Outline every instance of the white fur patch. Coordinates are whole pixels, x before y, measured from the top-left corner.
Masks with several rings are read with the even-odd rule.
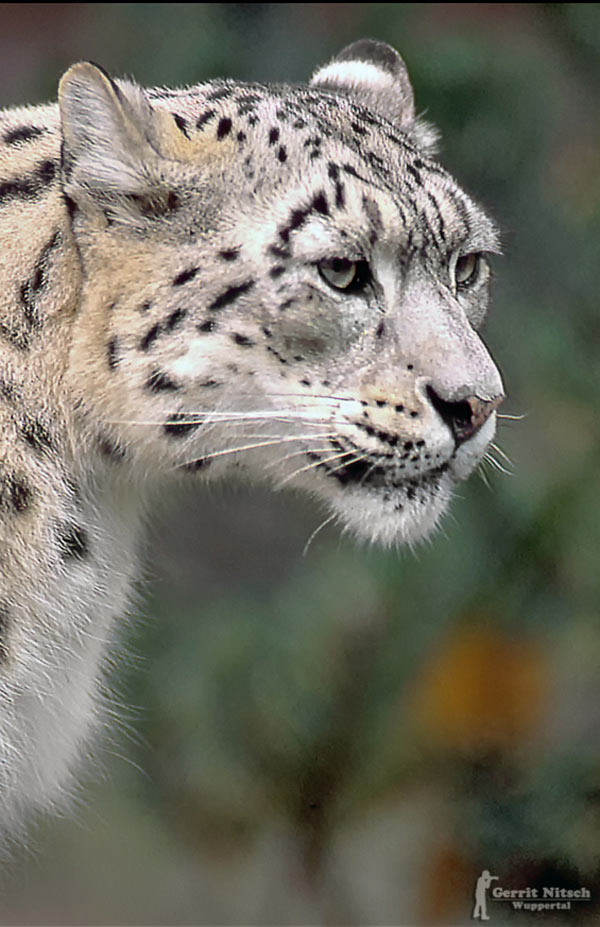
[[[396,83],[395,78],[375,65],[367,62],[356,60],[358,61],[345,61],[333,62],[315,72],[311,80],[311,84],[323,84],[328,83],[353,88],[366,85],[371,89],[394,91]]]

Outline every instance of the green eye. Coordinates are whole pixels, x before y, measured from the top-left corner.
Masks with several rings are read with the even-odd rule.
[[[317,267],[323,280],[335,289],[348,292],[355,292],[363,288],[370,279],[369,267],[366,261],[354,261],[344,258],[335,258],[318,262]]]
[[[473,285],[478,280],[482,258],[480,253],[471,253],[465,255],[459,256],[454,267],[454,282],[457,289],[465,289]]]

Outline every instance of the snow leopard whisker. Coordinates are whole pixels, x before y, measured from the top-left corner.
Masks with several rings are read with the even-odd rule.
[[[514,469],[514,463],[511,459],[496,442],[491,442],[489,448],[501,456],[500,457],[508,464],[508,466]]]
[[[303,550],[302,555],[304,557],[306,556],[311,545],[313,541],[322,530],[329,524],[336,519],[336,514],[334,513],[322,521],[318,526],[311,534],[307,541]]]
[[[352,451],[347,451],[314,461],[307,465],[297,469],[287,476],[277,484],[277,489],[280,489],[293,479],[303,473],[311,470],[320,466],[345,457],[351,456],[355,453]],[[338,468],[334,468],[329,472],[334,472]]]
[[[267,464],[267,468],[271,469],[277,466],[280,466],[293,459],[300,456],[304,456],[308,454],[327,454],[332,448],[328,445],[316,447],[306,447],[296,451],[291,452]]]
[[[349,461],[345,461],[337,466],[329,469],[328,473],[332,474],[337,472],[345,467],[369,458],[370,454],[356,455],[354,451],[349,451],[342,454],[335,455],[327,460],[334,460],[346,456],[351,456],[354,458]],[[285,479],[286,481],[301,473],[317,467],[326,462],[325,460],[318,460],[303,468],[297,470]]]
[[[286,423],[295,423],[299,422],[308,424],[323,425],[329,424],[309,416],[304,413],[285,412],[229,413],[219,413],[212,411],[211,412],[191,413],[184,419],[177,419],[177,424],[196,424],[200,425],[213,424],[238,424],[247,421],[272,421]],[[164,420],[105,420],[106,425],[127,425],[156,427],[165,424]]]
[[[300,435],[296,436],[285,436],[279,437],[273,440],[262,441],[225,449],[205,454],[200,454],[188,461],[184,461],[175,465],[175,469],[181,469],[191,465],[200,460],[207,462],[222,456],[279,445],[290,441],[307,440],[314,437],[314,435]],[[331,435],[336,434],[332,432]]]
[[[509,476],[513,476],[514,472],[509,470],[505,467],[498,461],[494,457],[488,449],[484,456],[483,461],[486,462],[502,473]]]

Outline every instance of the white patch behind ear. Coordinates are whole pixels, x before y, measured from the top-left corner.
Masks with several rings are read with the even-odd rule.
[[[142,91],[133,84],[124,84],[118,87],[97,67],[89,63],[79,63],[70,68],[62,78],[59,89],[59,101],[63,138],[63,155],[68,186],[91,191],[100,191],[110,194],[143,194],[150,190],[155,167],[159,156],[151,142],[153,130],[152,110]]]
[[[414,121],[414,104],[412,90],[409,85],[410,94],[406,92],[406,87],[401,87],[403,93],[399,93],[398,80],[391,74],[383,70],[376,64],[360,60],[341,61],[334,59],[333,61],[316,71],[311,80],[311,84],[344,91],[354,96],[365,105],[377,111],[402,127],[408,127]]]
[[[413,90],[405,63],[399,54],[391,46],[375,40],[363,39],[351,44],[330,62],[316,71],[311,80],[312,85],[350,96],[358,104],[379,114],[407,133],[413,142],[427,154],[434,154],[437,146],[438,134],[436,129],[423,120],[416,118]]]

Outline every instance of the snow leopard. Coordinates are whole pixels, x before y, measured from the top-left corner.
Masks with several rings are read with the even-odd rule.
[[[61,79],[57,104],[2,110],[0,116],[0,821],[5,833],[16,832],[33,813],[62,806],[106,718],[104,669],[117,647],[115,629],[126,612],[139,567],[139,536],[144,517],[175,483],[244,478],[303,490],[319,500],[327,515],[358,538],[387,545],[413,543],[431,534],[448,505],[453,489],[480,464],[493,437],[504,383],[479,333],[488,303],[491,255],[500,251],[495,223],[436,160],[437,131],[416,114],[413,89],[401,56],[383,42],[360,39],[317,70],[307,85],[263,84],[217,78],[191,87],[144,89],[86,62],[74,64]]]

